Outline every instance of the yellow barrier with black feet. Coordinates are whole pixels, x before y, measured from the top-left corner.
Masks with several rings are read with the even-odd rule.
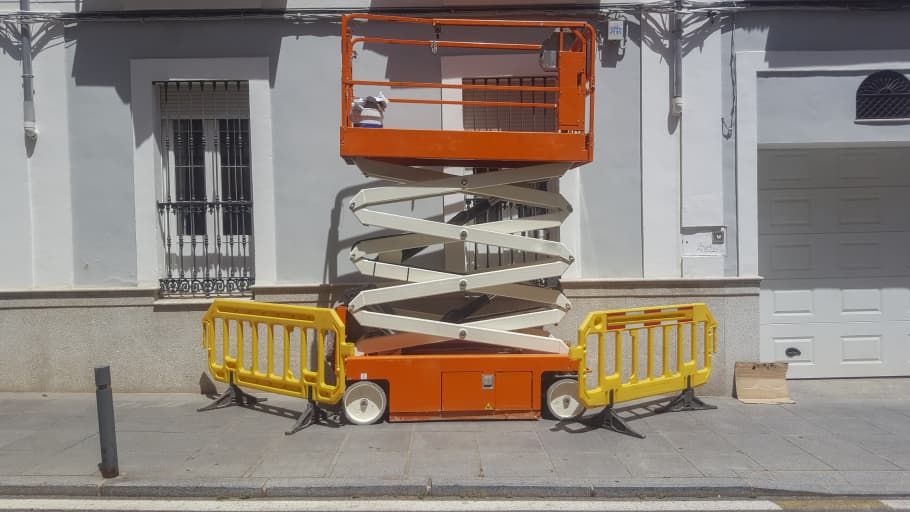
[[[344,324],[335,311],[331,309],[224,299],[215,299],[203,319],[203,346],[207,350],[209,371],[213,379],[230,384],[229,392],[240,393],[239,386],[306,399],[325,404],[335,404],[341,399],[345,389],[344,359],[353,353],[354,346],[346,341]],[[234,402],[240,398],[232,395]]]
[[[611,410],[614,404],[672,392],[681,392],[680,396],[663,410],[699,409],[714,408],[704,404],[694,396],[692,389],[708,382],[717,341],[717,324],[706,305],[701,303],[590,312],[578,330],[578,344],[570,349],[570,358],[578,363],[578,399],[588,408],[607,407],[609,428],[642,437],[627,427]],[[596,369],[590,385],[587,368],[593,362]]]

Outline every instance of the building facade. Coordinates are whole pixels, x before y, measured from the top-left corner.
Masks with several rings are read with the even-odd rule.
[[[198,322],[212,295],[241,295],[257,300],[328,306],[360,278],[348,259],[350,245],[371,233],[351,216],[346,204],[368,181],[338,156],[340,53],[339,13],[348,10],[517,18],[568,18],[590,21],[602,35],[597,56],[594,161],[570,172],[555,185],[575,208],[557,236],[577,255],[561,285],[575,306],[552,333],[570,341],[589,310],[706,301],[719,321],[719,344],[707,393],[730,394],[735,361],[789,361],[793,378],[910,375],[910,207],[905,199],[910,187],[910,13],[890,4],[883,10],[761,4],[687,6],[677,17],[666,4],[552,3],[537,7],[518,2],[474,3],[343,0],[271,4],[238,0],[213,11],[206,2],[73,2],[0,4],[0,15],[7,19],[2,35],[0,145],[5,156],[0,192],[6,238],[0,270],[0,350],[4,355],[3,390],[89,391],[93,365],[110,364],[119,391],[193,391],[206,367]],[[357,69],[389,81],[545,80],[528,61],[366,46],[358,56]],[[468,127],[468,113],[393,104],[385,122],[413,128]],[[412,214],[447,216],[445,204],[415,202]],[[30,26],[30,73],[23,55],[21,24]],[[34,98],[23,93],[23,75],[33,75]],[[433,38],[401,29],[400,37]]]

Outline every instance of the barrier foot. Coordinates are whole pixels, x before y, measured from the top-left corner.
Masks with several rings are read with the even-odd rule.
[[[718,409],[716,405],[706,404],[694,395],[694,388],[688,387],[666,405],[655,410],[656,413],[675,412],[682,411]]]
[[[256,397],[247,393],[234,383],[232,373],[228,381],[228,388],[218,397],[209,404],[203,407],[197,409],[197,413],[227,407],[234,405],[249,407],[261,402],[264,402],[268,399]]]
[[[285,435],[291,435],[316,423],[318,423],[323,413],[312,399],[307,399],[307,407],[300,414],[291,429],[285,432]]]
[[[615,432],[635,437],[643,440],[646,436],[633,429],[620,417],[616,413],[612,406],[607,406],[600,414],[601,418],[598,419],[601,421],[602,426]]]

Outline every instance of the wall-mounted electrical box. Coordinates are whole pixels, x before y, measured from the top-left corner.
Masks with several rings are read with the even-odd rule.
[[[609,20],[607,28],[607,41],[623,41],[625,38],[625,20]]]

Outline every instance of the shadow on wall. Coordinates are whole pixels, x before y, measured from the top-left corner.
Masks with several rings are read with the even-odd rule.
[[[896,8],[882,10],[842,10],[780,13],[768,12],[740,13],[735,16],[737,50],[761,50],[767,52],[764,57],[771,67],[775,67],[783,56],[780,52],[793,51],[818,51],[819,64],[826,63],[821,59],[831,59],[830,63],[839,65],[858,64],[873,64],[872,56],[851,54],[849,51],[910,49],[910,39],[906,35],[906,28],[910,20],[910,12]]]
[[[326,242],[323,276],[323,283],[344,284],[374,282],[375,280],[358,272],[339,273],[338,262],[339,256],[346,256],[354,244],[362,240],[402,234],[398,231],[388,230],[376,230],[350,237],[342,238],[340,232],[340,227],[343,217],[353,216],[348,206],[350,199],[362,189],[371,187],[388,186],[390,182],[379,180],[371,180],[356,185],[343,188],[336,194],[332,208]],[[442,252],[428,250],[412,258],[409,263],[422,268],[431,268],[441,266]],[[441,217],[431,216],[429,220],[442,221]]]
[[[666,62],[669,69],[669,75],[667,96],[668,100],[667,119],[668,134],[676,131],[680,118],[671,112],[669,101],[674,95],[674,77],[682,71],[677,69],[678,64],[674,56],[674,41],[676,36],[673,32],[672,15],[664,16],[644,14],[643,19],[644,27],[641,31],[642,44],[661,56],[662,61]],[[683,60],[690,53],[702,48],[706,39],[714,32],[721,30],[720,17],[701,14],[689,14],[680,17],[682,36],[681,45],[681,55]]]
[[[40,53],[63,43],[64,30],[62,24],[45,22],[32,24],[31,40],[32,58],[35,59]],[[14,23],[6,22],[0,25],[0,51],[21,63],[22,57],[19,25]],[[22,133],[27,156],[31,157],[34,152],[37,140]]]
[[[298,37],[337,37],[340,30],[339,24],[327,22],[302,22],[267,20],[230,21],[199,20],[195,21],[162,21],[84,22],[68,25],[65,32],[65,43],[73,45],[73,60],[71,74],[76,86],[101,87],[113,87],[123,104],[130,103],[130,60],[146,58],[225,58],[268,57],[270,66],[269,79],[273,87],[278,66],[282,39]],[[153,134],[149,132],[137,135],[137,144]]]
[[[62,25],[58,23],[45,22],[32,24],[32,54],[33,58],[39,55],[43,51],[58,46],[63,43],[63,37],[64,33]],[[0,51],[17,60],[21,60],[21,49],[18,24],[7,22],[0,25]]]

